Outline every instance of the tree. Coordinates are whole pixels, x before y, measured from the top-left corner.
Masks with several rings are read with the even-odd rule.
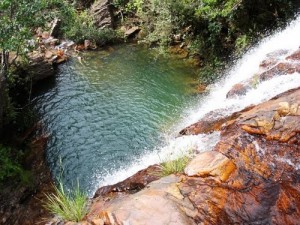
[[[43,25],[45,18],[44,16],[45,10],[54,1],[38,0],[1,0],[0,3],[0,72],[0,131],[3,125],[3,115],[5,110],[5,106],[7,102],[5,94],[7,86],[7,80],[9,73],[9,68],[15,61],[18,56],[24,56],[28,51],[30,46],[29,41],[32,37],[32,28]],[[14,51],[14,58],[10,60],[10,53]]]

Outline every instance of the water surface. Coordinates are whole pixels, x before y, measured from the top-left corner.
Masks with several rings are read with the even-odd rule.
[[[78,179],[82,188],[91,193],[101,178],[106,176],[121,168],[128,166],[137,158],[163,144],[165,135],[172,133],[171,128],[179,119],[181,113],[195,98],[191,91],[196,79],[196,71],[181,60],[158,58],[149,50],[132,45],[116,47],[107,51],[101,51],[82,53],[82,63],[75,58],[67,63],[59,67],[59,72],[52,86],[45,88],[35,99],[36,108],[39,112],[44,123],[46,131],[51,135],[47,148],[47,158],[54,177],[61,176],[68,187],[76,183]]]

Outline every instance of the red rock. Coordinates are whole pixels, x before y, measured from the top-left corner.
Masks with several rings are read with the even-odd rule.
[[[300,61],[300,49],[296,51],[289,56],[285,58],[288,60],[291,60]]]
[[[102,219],[106,225],[123,224],[127,224],[138,225],[142,224],[147,225],[163,225],[167,224],[174,225],[192,225],[197,224],[189,217],[196,214],[194,207],[188,199],[183,197],[178,188],[177,185],[179,178],[174,175],[170,175],[152,183],[143,190],[132,195],[128,195],[119,199],[115,199],[105,202],[104,208],[96,214],[90,214],[87,216],[90,221],[95,217]]]
[[[235,84],[232,88],[227,94],[226,97],[229,98],[236,96],[245,95],[247,91],[248,90],[252,87],[251,86],[247,84],[237,83],[239,84]]]
[[[134,175],[126,179],[125,180],[114,185],[111,185],[100,188],[95,192],[94,198],[96,198],[100,196],[103,196],[116,192],[133,193],[139,191],[145,187],[146,185],[155,180],[159,179],[159,173],[161,169],[158,165],[152,165],[145,169],[138,172]]]

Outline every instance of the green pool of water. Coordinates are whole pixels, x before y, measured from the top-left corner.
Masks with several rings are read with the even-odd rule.
[[[95,189],[95,185],[99,183],[99,179],[108,176],[118,169],[128,166],[137,158],[158,146],[163,145],[165,136],[172,133],[171,129],[178,121],[182,112],[191,102],[195,98],[192,94],[191,87],[196,80],[195,70],[181,60],[158,58],[152,51],[133,45],[115,47],[109,51],[99,51],[82,53],[82,62],[74,58],[65,64],[60,66],[58,74],[54,80],[46,85],[40,86],[41,90],[35,98],[35,105],[45,125],[45,130],[51,135],[47,148],[47,157],[52,173],[56,177],[60,176],[69,188],[79,180],[81,187],[90,192]]]

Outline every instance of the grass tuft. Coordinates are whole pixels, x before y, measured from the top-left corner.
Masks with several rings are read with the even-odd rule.
[[[176,173],[182,173],[187,164],[190,160],[190,156],[186,155],[181,157],[180,157],[174,160],[172,160],[161,163],[161,167],[162,171],[161,172],[161,176],[165,176]]]
[[[62,182],[60,182],[58,187],[56,187],[55,186],[54,193],[49,194],[45,194],[46,196],[46,200],[44,204],[44,207],[50,212],[57,216],[61,219],[68,221],[73,221],[77,222],[83,219],[87,212],[87,195],[79,189],[79,184],[72,193],[65,192]]]

